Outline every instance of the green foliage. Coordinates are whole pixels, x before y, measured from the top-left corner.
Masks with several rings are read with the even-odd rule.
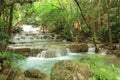
[[[6,30],[5,26],[7,25],[0,17],[0,41],[8,41],[9,37],[7,35],[5,30]]]
[[[0,58],[5,58],[4,63],[5,64],[10,64],[10,65],[15,61],[21,60],[25,60],[26,58],[24,56],[17,53],[5,52],[0,52]]]
[[[88,66],[90,66],[90,67],[92,70],[92,72],[89,76],[93,77],[97,80],[116,80],[114,79],[120,75],[120,71],[119,73],[120,69],[116,68],[113,64],[111,65],[107,65],[107,66],[103,63],[102,59],[105,57],[101,55],[86,55],[81,58],[82,63]]]
[[[120,36],[120,29],[119,25],[116,25],[112,27],[112,37],[114,41],[115,42],[119,42]]]
[[[14,27],[12,30],[13,33],[18,33],[22,31],[22,28],[20,27]]]
[[[0,32],[0,41],[7,42],[9,41],[9,39],[8,35],[4,32]]]
[[[75,31],[74,28],[74,24],[78,21],[80,22],[78,26],[76,27],[81,28],[81,31],[87,32],[88,35],[90,31],[92,32],[94,32],[94,25],[96,22],[96,36],[94,36],[97,40],[97,38],[103,40],[103,41],[108,40],[108,29],[111,28],[112,28],[112,37],[115,42],[119,42],[118,41],[120,37],[118,33],[120,32],[119,25],[115,25],[118,24],[119,24],[119,13],[120,13],[118,9],[120,8],[119,4],[119,1],[116,1],[112,0],[107,2],[106,0],[84,0],[77,0],[80,5],[83,14],[86,20],[86,23],[83,18],[80,11],[79,12],[79,7],[76,5],[75,0],[69,0],[71,1],[65,0],[36,0],[35,2],[31,4],[27,3],[16,3],[14,4],[13,19],[13,25],[18,23],[19,24],[30,24],[39,26],[42,24],[51,32],[55,32],[59,34],[62,34],[63,37],[71,35],[70,32],[71,30],[73,34],[77,34],[74,36],[79,36],[79,35],[80,29],[79,31]],[[0,30],[2,30],[2,33],[6,34],[9,21],[8,21],[10,12],[9,8],[5,8],[7,9],[1,13],[0,18]],[[88,26],[85,24],[87,23],[90,26],[91,30],[89,30]],[[0,37],[2,39],[6,39],[1,36]],[[107,4],[109,4],[109,8],[108,9]],[[8,0],[6,2],[7,4]],[[65,29],[68,28],[70,29]],[[92,33],[91,36],[93,35]],[[7,35],[2,35],[5,36]]]

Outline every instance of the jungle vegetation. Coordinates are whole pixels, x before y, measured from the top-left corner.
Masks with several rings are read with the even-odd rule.
[[[43,28],[43,33],[45,33],[45,29],[47,29],[49,33],[54,33],[58,35],[63,39],[65,39],[68,41],[80,42],[87,41],[92,41],[94,44],[96,48],[96,53],[97,51],[96,41],[100,41],[103,43],[107,43],[111,45],[113,45],[113,43],[119,43],[120,39],[120,0],[0,0],[0,49],[0,56],[2,60],[0,60],[3,65],[4,61],[3,63],[4,58],[6,60],[5,64],[10,64],[13,60],[17,60],[15,59],[21,57],[24,59],[24,58],[25,57],[14,54],[12,55],[6,52],[2,52],[1,49],[7,50],[1,45],[3,45],[7,46],[11,37],[13,33],[17,33],[22,30],[19,26],[23,24],[33,25],[37,27],[41,25]],[[97,57],[93,58],[95,57],[87,56],[91,59],[83,63],[86,65],[90,66],[94,71],[91,75],[91,76],[95,76],[96,79],[101,80],[109,80],[113,80],[114,76],[111,76],[111,72],[117,71],[115,70],[118,69],[114,67],[114,65],[107,66],[107,67],[102,64],[102,62],[99,62],[101,58]],[[120,73],[116,72],[112,74],[115,75],[120,74]],[[99,64],[99,69],[98,67]]]
[[[118,0],[0,0],[0,40],[6,42],[11,38],[11,34],[15,32],[19,32],[19,30],[22,30],[18,27],[22,24],[29,24],[37,26],[42,25],[43,27],[44,28],[49,30],[49,32],[52,32],[60,35],[62,39],[63,38],[64,38],[69,41],[75,41],[79,42],[87,40],[92,40],[93,42],[98,41],[107,42],[111,44],[114,42],[114,43],[119,42],[120,36],[120,1]],[[43,32],[45,32],[44,29]]]

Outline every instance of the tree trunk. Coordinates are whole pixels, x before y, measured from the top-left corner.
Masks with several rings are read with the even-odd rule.
[[[46,25],[42,24],[43,33],[45,33],[45,26]]]
[[[118,0],[118,23],[120,22],[120,6],[119,3],[120,5],[120,0]],[[119,25],[120,24],[118,24],[118,25]]]
[[[110,23],[110,17],[109,8],[110,4],[109,6],[109,0],[107,0],[107,17],[108,15],[107,23],[108,29],[109,41],[109,42],[112,47],[112,35]]]
[[[97,24],[96,23],[98,22],[94,22],[94,26],[93,39],[93,43],[95,47],[95,53],[98,53],[99,51],[99,49],[96,44],[96,38],[97,36],[96,31],[97,29],[96,28]]]
[[[14,6],[15,5],[10,6],[10,16],[8,26],[8,36],[11,37],[12,27],[13,14],[13,10]]]
[[[81,13],[81,15],[85,23],[89,29],[90,31],[91,29],[91,28],[88,24],[84,15],[81,7],[78,1],[79,0],[74,0],[78,7]]]

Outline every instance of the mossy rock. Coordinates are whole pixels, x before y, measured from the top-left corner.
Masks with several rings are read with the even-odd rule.
[[[7,75],[0,74],[0,80],[6,80],[7,76]]]
[[[0,51],[5,51],[8,44],[8,43],[0,41]]]
[[[69,61],[65,60],[66,61],[61,61],[55,64],[56,65],[52,68],[51,75],[51,80],[88,80],[89,76],[90,72],[91,74],[91,69],[90,68],[86,66],[81,63],[78,63],[73,61]]]
[[[29,69],[24,72],[25,77],[30,79],[31,80],[49,80],[48,76],[40,71],[36,69]]]
[[[88,45],[85,43],[81,43],[79,44],[71,44],[67,46],[71,51],[72,52],[78,53],[81,52],[87,52],[88,50]]]

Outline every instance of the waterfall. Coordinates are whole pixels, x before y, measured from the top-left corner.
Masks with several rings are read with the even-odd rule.
[[[68,48],[66,48],[68,54],[71,53],[70,49]]]
[[[45,58],[45,55],[47,51],[43,50],[42,52],[37,54],[37,57],[41,58]]]
[[[49,40],[49,36],[50,38],[49,34],[36,33],[38,34],[34,33],[28,34],[29,33],[26,33],[22,34],[17,34],[13,37],[12,42],[29,42],[27,41],[31,42],[35,40],[39,41],[44,40]]]
[[[61,57],[62,56],[61,51],[60,49],[56,49],[56,54],[57,52],[56,57]]]
[[[56,48],[55,46],[54,48],[50,48],[46,50],[44,50],[37,54],[37,57],[42,58],[52,58],[64,56],[69,55],[67,54],[71,51],[70,50],[64,47],[58,47]]]

